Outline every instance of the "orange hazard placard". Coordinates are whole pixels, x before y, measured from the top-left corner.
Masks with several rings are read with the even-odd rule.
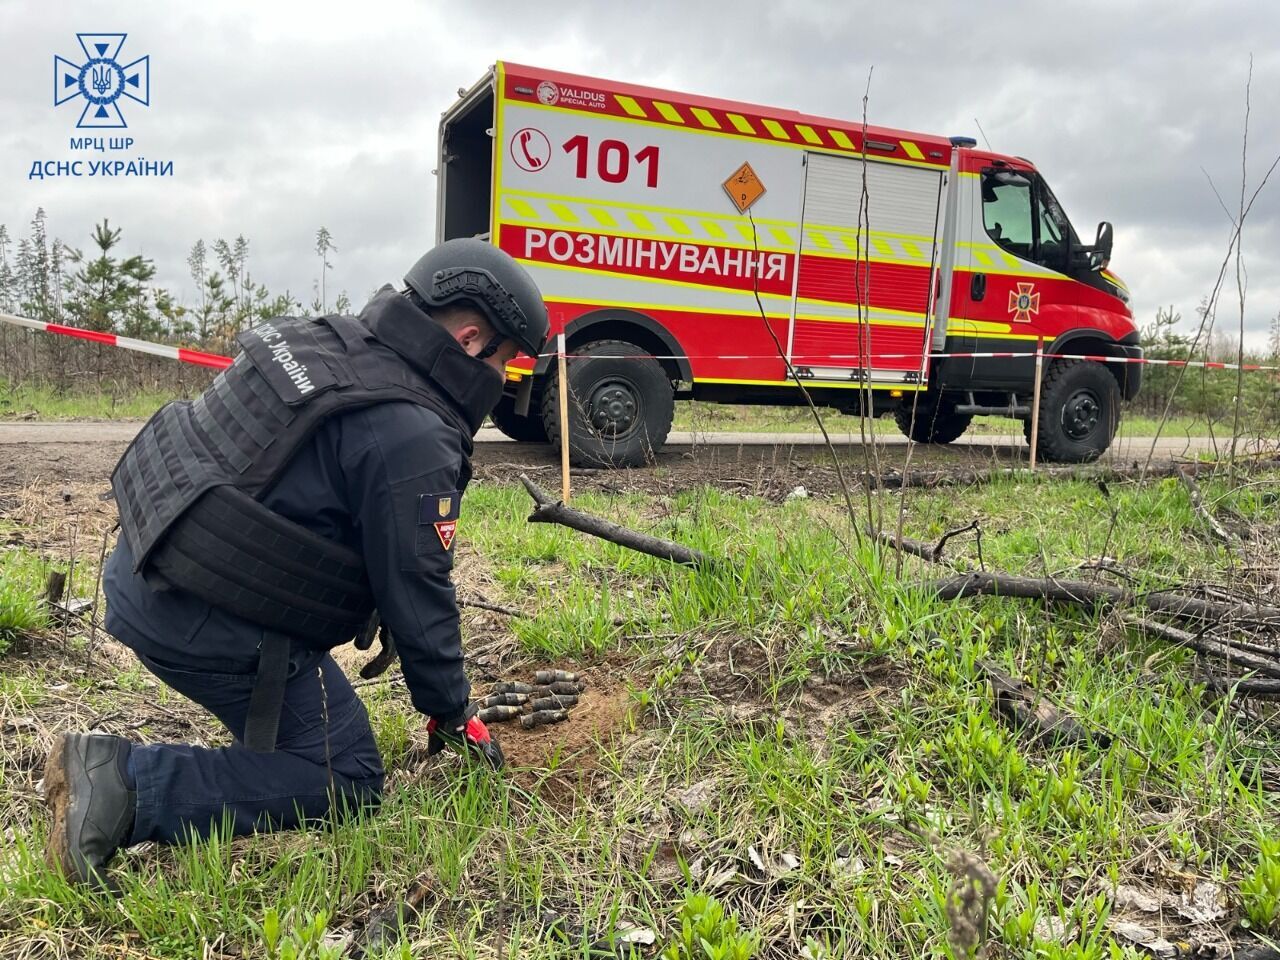
[[[767,190],[749,163],[745,161],[722,185],[740,213],[745,213]]]

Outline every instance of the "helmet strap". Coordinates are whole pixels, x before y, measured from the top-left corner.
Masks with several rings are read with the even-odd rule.
[[[502,334],[495,334],[474,358],[478,360],[484,360],[494,355],[502,344],[509,338]]]

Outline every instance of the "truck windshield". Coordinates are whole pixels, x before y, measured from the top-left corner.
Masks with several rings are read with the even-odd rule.
[[[987,233],[995,243],[1015,256],[1065,272],[1069,244],[1075,239],[1070,224],[1056,199],[1041,178],[1010,170],[986,170],[982,175],[983,223]]]

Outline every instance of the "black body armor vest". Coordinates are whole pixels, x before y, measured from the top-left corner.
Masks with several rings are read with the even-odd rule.
[[[471,439],[502,391],[502,379],[490,366],[467,355],[448,333],[400,295],[386,289],[375,296],[359,318],[276,319],[239,335],[243,351],[197,400],[170,402],[151,418],[126,451],[111,476],[122,529],[132,551],[135,567],[154,588],[176,587],[264,627],[326,649],[351,639],[368,619],[374,606],[361,555],[266,508],[259,500],[322,422],[336,414],[383,402],[409,401],[432,409],[460,433],[464,454],[460,490],[470,480]]]

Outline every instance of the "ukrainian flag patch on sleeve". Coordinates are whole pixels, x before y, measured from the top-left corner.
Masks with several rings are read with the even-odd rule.
[[[456,534],[461,498],[461,492],[456,490],[439,493],[424,494],[419,497],[419,526],[432,524],[442,547],[445,551],[451,550]]]

